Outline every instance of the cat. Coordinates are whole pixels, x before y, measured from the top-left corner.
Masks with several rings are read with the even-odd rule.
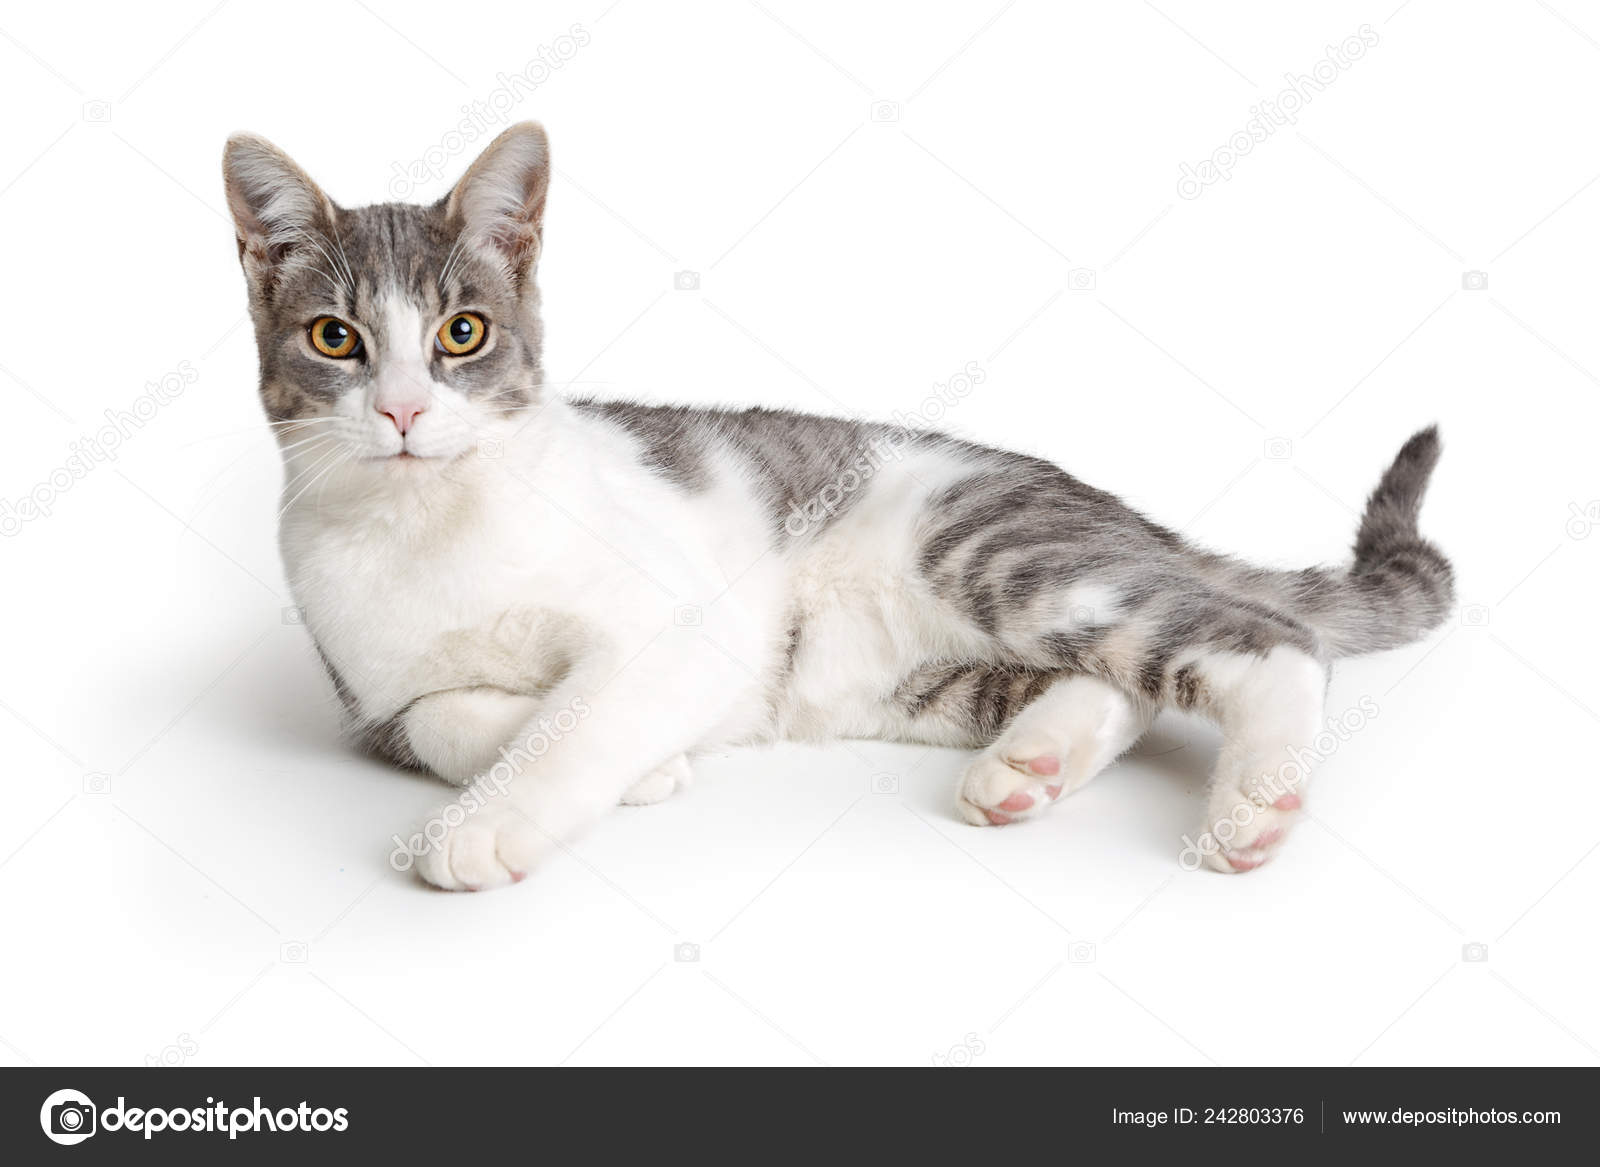
[[[235,134],[225,146],[224,176],[260,359],[260,397],[286,464],[279,544],[293,594],[355,732],[379,756],[469,787],[410,838],[417,871],[438,888],[480,890],[513,883],[614,805],[658,802],[689,781],[689,757],[717,746],[780,739],[880,738],[978,750],[958,788],[955,813],[977,827],[1025,822],[1089,781],[1137,741],[1164,707],[1211,718],[1223,733],[1202,825],[1204,864],[1225,874],[1253,870],[1277,852],[1302,810],[1305,747],[1319,734],[1331,661],[1420,639],[1453,607],[1452,567],[1417,531],[1418,508],[1441,447],[1433,427],[1408,439],[1368,500],[1348,567],[1269,571],[1200,549],[1048,462],[916,428],[763,409],[690,408],[555,397],[544,390],[538,266],[551,164],[547,136],[535,122],[503,131],[437,204],[339,208],[288,156],[260,137]]]

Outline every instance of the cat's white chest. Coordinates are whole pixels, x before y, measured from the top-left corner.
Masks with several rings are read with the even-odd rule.
[[[442,646],[462,630],[494,628],[499,617],[510,609],[538,602],[541,565],[532,546],[496,537],[491,524],[472,524],[435,540],[400,537],[384,522],[345,521],[333,524],[286,523],[281,538],[285,568],[308,629],[345,686],[358,698],[363,717],[382,718],[422,692],[449,685],[450,673],[462,674],[469,661],[441,659]]]

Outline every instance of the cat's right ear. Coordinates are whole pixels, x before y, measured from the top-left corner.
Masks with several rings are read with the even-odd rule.
[[[300,247],[317,246],[316,238],[329,236],[336,210],[332,202],[292,159],[266,139],[241,132],[230,137],[224,150],[223,167],[227,201],[234,221],[241,262],[252,286],[269,286],[279,267]]]

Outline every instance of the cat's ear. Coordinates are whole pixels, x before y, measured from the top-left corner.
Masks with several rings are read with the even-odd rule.
[[[279,266],[299,249],[317,246],[316,238],[330,236],[335,213],[334,205],[307,174],[286,154],[263,138],[243,133],[230,136],[225,147],[223,165],[226,195],[235,226],[241,261],[252,284],[269,283]]]
[[[548,138],[540,124],[524,121],[505,130],[481,153],[444,201],[449,224],[503,270],[514,283],[521,284],[536,265],[542,242],[542,221],[550,175]]]

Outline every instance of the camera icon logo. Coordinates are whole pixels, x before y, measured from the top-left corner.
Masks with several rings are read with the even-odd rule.
[[[901,113],[900,103],[887,100],[878,100],[873,102],[870,108],[870,120],[879,123],[889,123],[899,121]]]
[[[285,625],[305,625],[305,610],[297,605],[281,608],[281,622]]]
[[[40,1117],[41,1126],[45,1134],[51,1141],[61,1145],[75,1145],[94,1135],[97,1129],[97,1107],[87,1096],[77,1090],[66,1089],[56,1091],[49,1095],[41,1108]]]
[[[701,285],[700,273],[686,270],[674,273],[673,286],[676,291],[698,291]]]
[[[1480,942],[1470,942],[1462,945],[1462,961],[1469,963],[1486,963],[1489,959],[1489,950],[1487,944]]]
[[[84,794],[100,796],[111,794],[112,777],[106,773],[97,771],[86,774],[83,779],[82,790]]]
[[[306,963],[309,956],[308,943],[301,941],[287,941],[280,944],[280,963]]]
[[[1487,627],[1490,622],[1490,609],[1484,605],[1474,604],[1463,606],[1461,620],[1464,627]]]
[[[1083,964],[1094,963],[1096,959],[1096,944],[1089,941],[1074,941],[1068,947],[1068,962],[1074,964]]]
[[[870,784],[870,791],[875,794],[897,794],[900,789],[900,780],[897,775],[887,772],[875,774],[872,778]]]
[[[1489,280],[1488,273],[1480,270],[1473,270],[1462,273],[1462,289],[1469,291],[1482,291],[1487,289]]]
[[[1263,451],[1263,455],[1265,459],[1273,461],[1288,461],[1292,456],[1292,442],[1289,438],[1276,437],[1265,440]]]
[[[703,610],[697,605],[687,604],[678,606],[674,611],[674,623],[680,627],[700,627],[703,623]]]
[[[1075,605],[1068,611],[1068,623],[1075,627],[1094,624],[1098,622],[1095,608],[1085,605]]]
[[[700,961],[700,947],[699,943],[681,942],[673,946],[673,960],[678,963],[694,963]]]
[[[111,122],[112,116],[112,107],[110,102],[102,99],[93,99],[84,103],[82,107],[82,118],[85,122],[102,124]]]
[[[480,439],[478,451],[481,458],[492,460],[500,459],[503,455],[503,441],[499,439]]]
[[[1094,291],[1097,286],[1097,273],[1095,269],[1089,268],[1076,268],[1070,270],[1068,278],[1069,289],[1073,291]]]

